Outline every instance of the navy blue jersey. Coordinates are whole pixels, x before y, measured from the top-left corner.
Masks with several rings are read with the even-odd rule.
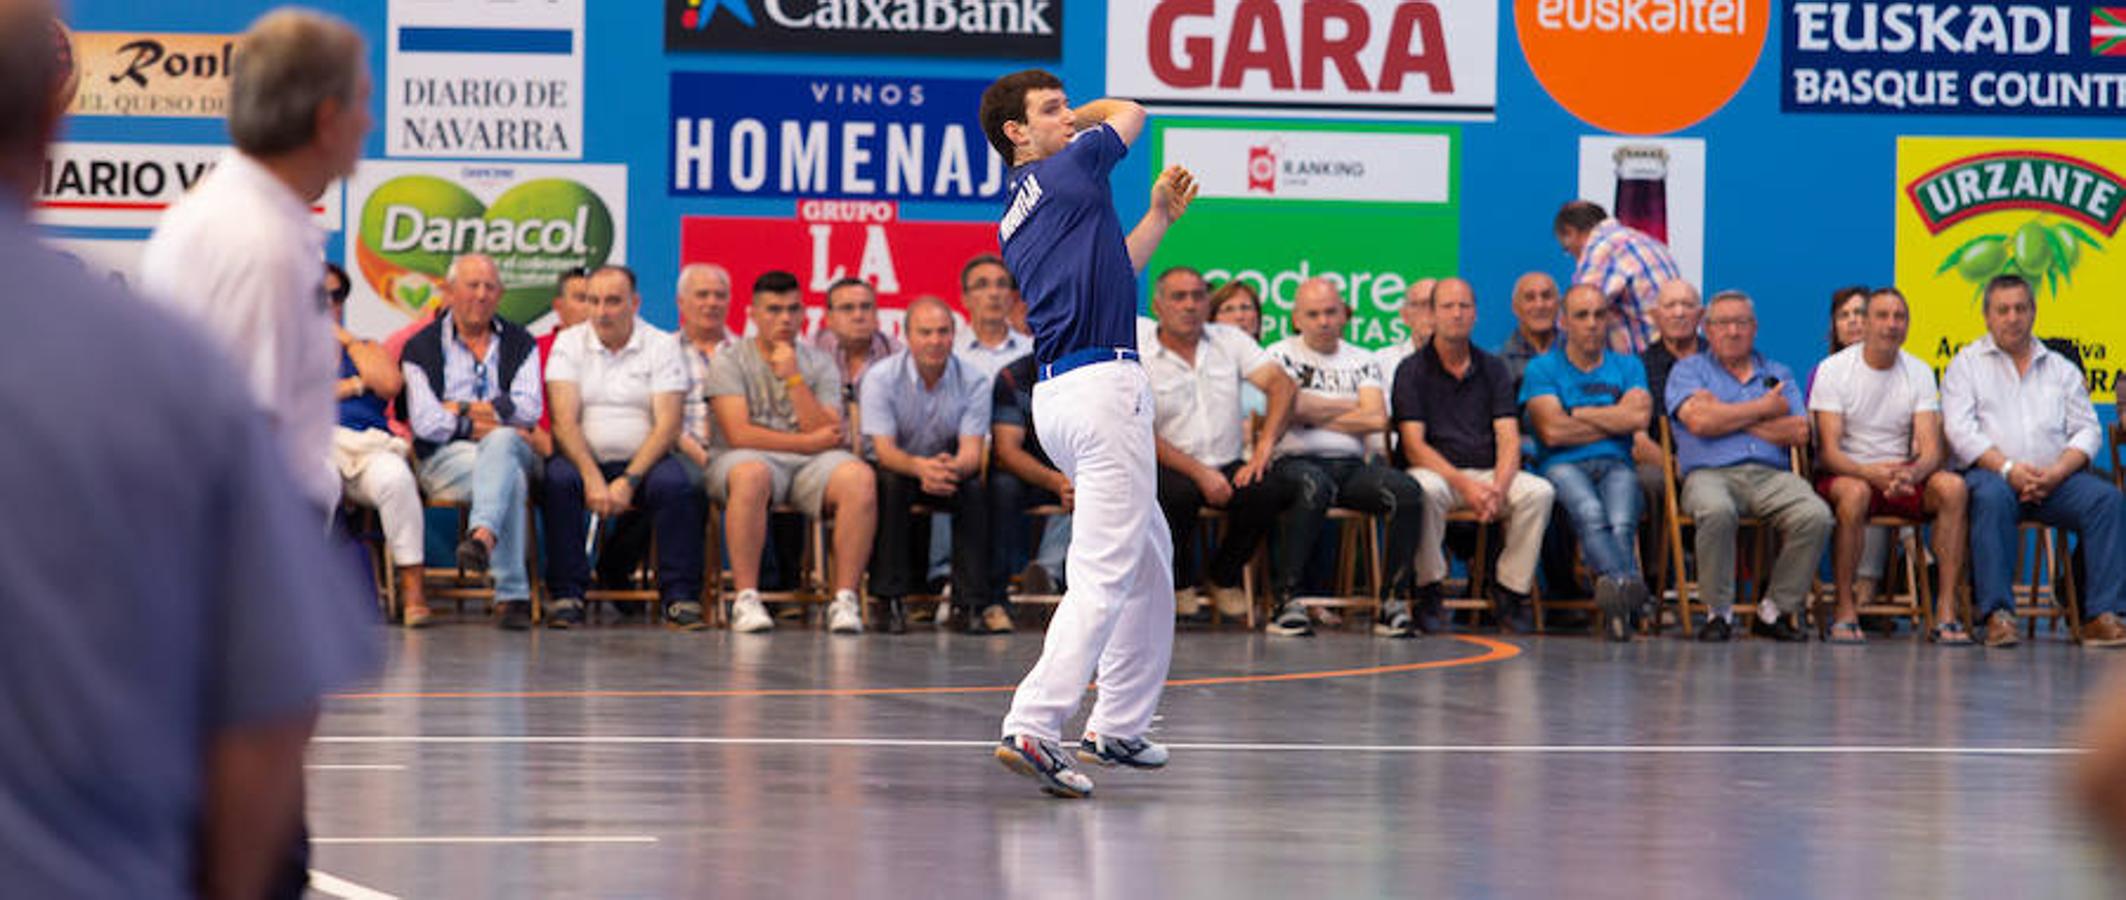
[[[1000,226],[1002,254],[1026,301],[1037,363],[1044,365],[1079,349],[1136,346],[1136,277],[1111,196],[1107,176],[1129,149],[1109,124],[1080,131],[1060,154],[1013,169],[1007,182],[1009,204]]]

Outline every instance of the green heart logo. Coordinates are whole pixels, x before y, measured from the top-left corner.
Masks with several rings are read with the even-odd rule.
[[[548,312],[558,275],[570,268],[601,265],[610,257],[616,230],[610,210],[591,188],[567,179],[538,179],[513,186],[488,206],[462,185],[429,174],[397,177],[379,186],[363,204],[357,246],[357,264],[375,294],[412,316],[441,301],[450,260],[464,253],[481,252],[495,259],[504,288],[498,314],[522,325]]]

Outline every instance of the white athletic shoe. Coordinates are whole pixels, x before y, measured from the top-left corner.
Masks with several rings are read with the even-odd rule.
[[[860,634],[863,630],[863,623],[858,602],[853,592],[843,591],[838,593],[830,605],[828,613],[830,632],[837,634]]]
[[[1076,756],[1082,761],[1110,768],[1118,766],[1145,770],[1163,768],[1169,760],[1169,752],[1165,746],[1142,738],[1121,738],[1098,735],[1088,732],[1082,739]]]
[[[774,621],[758,597],[757,591],[741,591],[739,597],[733,604],[731,610],[731,627],[733,631],[743,633],[763,633],[774,629]]]

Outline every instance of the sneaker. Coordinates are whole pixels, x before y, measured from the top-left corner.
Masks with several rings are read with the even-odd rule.
[[[1304,605],[1296,600],[1288,600],[1282,606],[1277,614],[1266,628],[1268,634],[1280,636],[1309,636],[1313,634],[1310,618]]]
[[[1659,598],[1653,595],[1644,581],[1639,578],[1627,578],[1624,582],[1626,605],[1632,612],[1632,625],[1635,631],[1642,624],[1651,623],[1654,632],[1658,634],[1660,630],[1659,619]]]
[[[1175,604],[1175,614],[1177,618],[1190,621],[1208,621],[1209,613],[1198,590],[1193,587],[1175,588],[1174,596]]]
[[[1697,642],[1714,643],[1721,643],[1730,641],[1733,636],[1732,624],[1725,618],[1711,615],[1701,626],[1696,633]]]
[[[1397,599],[1387,602],[1383,607],[1380,615],[1373,627],[1374,633],[1379,636],[1395,638],[1410,638],[1415,636],[1415,629],[1409,601]]]
[[[669,628],[685,631],[699,631],[708,627],[703,615],[703,610],[699,602],[679,601],[668,604],[666,608],[666,621]]]
[[[1062,798],[1073,799],[1091,797],[1094,785],[1090,778],[1075,769],[1056,743],[1024,735],[1011,735],[1003,738],[993,753],[999,762],[1012,771],[1034,779],[1045,793]]]
[[[1628,642],[1632,639],[1631,630],[1632,607],[1626,592],[1624,580],[1614,576],[1604,575],[1597,578],[1595,590],[1596,605],[1602,611],[1606,638],[1613,642]]]
[[[989,634],[1008,634],[1014,630],[1014,624],[1008,611],[1001,605],[992,605],[983,610],[980,617]]]
[[[1081,741],[1077,754],[1079,761],[1111,768],[1119,766],[1146,770],[1163,768],[1169,760],[1169,752],[1165,746],[1140,738],[1104,737],[1088,732]]]
[[[835,634],[853,635],[862,633],[863,627],[861,612],[854,593],[850,591],[839,591],[828,609],[829,631]]]
[[[498,618],[497,623],[502,630],[519,631],[527,630],[531,627],[530,605],[528,600],[508,600],[497,603]]]
[[[425,606],[409,606],[404,609],[402,615],[402,621],[405,628],[410,629],[422,629],[432,625],[434,614],[431,607]]]
[[[774,621],[759,598],[757,591],[741,591],[731,608],[731,627],[733,631],[744,633],[762,633],[772,630],[775,626]]]
[[[1416,588],[1413,608],[1414,627],[1427,634],[1441,634],[1450,630],[1444,609],[1441,585],[1436,582],[1431,584]]]
[[[1983,644],[1988,647],[2001,648],[2014,646],[2020,642],[2019,629],[2014,614],[2005,610],[1998,610],[1987,616]]]
[[[890,634],[904,634],[907,629],[907,615],[903,600],[898,597],[887,597],[880,600],[880,611],[883,618],[883,629]]]
[[[571,597],[554,599],[548,606],[545,624],[549,629],[566,630],[584,625],[585,609],[582,599]]]
[[[1772,639],[1777,642],[1799,643],[1808,641],[1807,633],[1795,623],[1793,618],[1783,616],[1767,622],[1760,617],[1753,619],[1751,626],[1751,633],[1756,636]]]

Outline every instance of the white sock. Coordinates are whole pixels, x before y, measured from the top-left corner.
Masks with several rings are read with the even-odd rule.
[[[835,592],[834,598],[837,603],[845,601],[849,603],[854,604],[858,602],[858,597],[856,591],[849,589],[842,589]]]
[[[760,597],[758,589],[741,589],[737,595],[736,602],[742,603],[749,602],[760,603]]]
[[[1779,620],[1779,610],[1773,604],[1760,602],[1757,607],[1758,618],[1767,625],[1774,624]]]

